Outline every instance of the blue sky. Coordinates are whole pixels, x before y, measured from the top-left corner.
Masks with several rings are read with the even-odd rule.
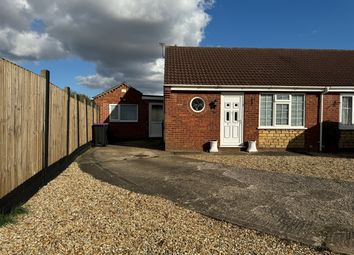
[[[42,69],[50,70],[50,76],[51,82],[57,85],[62,88],[69,86],[72,91],[82,94],[85,94],[91,97],[99,93],[103,89],[91,89],[81,85],[77,84],[75,77],[79,75],[88,75],[92,74],[96,72],[95,68],[95,64],[91,62],[81,60],[78,58],[71,57],[73,58],[60,59],[58,60],[30,61],[26,61],[20,64],[24,67],[34,72],[39,74]]]
[[[23,66],[38,73],[44,68],[50,70],[52,82],[61,87],[70,86],[72,90],[92,96],[119,81],[132,81],[133,85],[144,92],[150,94],[161,93],[162,77],[156,69],[162,66],[153,60],[160,57],[159,41],[165,41],[170,44],[235,47],[288,48],[321,48],[354,49],[354,1],[350,0],[262,0],[216,0],[212,6],[206,5],[201,8],[197,5],[204,0],[194,0],[195,6],[188,4],[175,6],[161,11],[162,16],[171,14],[170,8],[176,11],[176,19],[162,20],[161,23],[168,23],[170,27],[152,28],[143,38],[144,30],[149,30],[150,19],[137,28],[136,23],[130,28],[130,23],[125,24],[127,27],[124,36],[130,39],[126,42],[121,43],[128,46],[124,49],[117,49],[116,45],[120,44],[121,35],[119,29],[114,30],[122,19],[113,20],[116,24],[111,31],[120,35],[111,39],[112,35],[107,33],[107,38],[101,34],[93,46],[84,44],[92,40],[89,33],[98,34],[97,29],[91,31],[88,26],[88,35],[84,34],[86,27],[80,28],[85,39],[76,39],[77,35],[72,32],[61,32],[67,28],[58,27],[63,21],[50,23],[43,14],[33,14],[34,19],[30,22],[30,31],[35,32],[38,36],[47,35],[61,47],[56,56],[42,54],[22,57],[18,54],[15,59]],[[192,20],[188,23],[184,23],[178,14],[179,7],[184,15],[199,17],[197,21]],[[177,19],[187,31],[181,31],[179,35],[175,25]],[[172,28],[175,34],[163,34],[159,32]],[[140,42],[140,46],[130,51],[131,45],[135,45],[135,40]],[[139,57],[134,54],[138,50],[137,54],[146,55],[139,63]],[[204,30],[204,36],[199,35],[194,29]],[[143,48],[145,44],[151,50],[148,55]],[[78,76],[86,77],[82,83],[78,83]],[[99,86],[91,85],[96,81],[101,81],[103,85]],[[144,79],[152,81],[143,85]],[[205,12],[212,19],[208,22]],[[149,70],[154,70],[153,75],[149,76]],[[186,8],[191,8],[190,14],[186,12]],[[155,84],[153,89],[149,89],[150,84]],[[133,75],[140,76],[141,79],[135,79]],[[153,38],[153,33],[158,34],[157,38]],[[131,64],[129,58],[136,59]],[[137,17],[138,22],[144,20]],[[140,71],[135,72],[134,67]],[[87,14],[92,11],[86,10]],[[76,17],[73,12],[72,17]],[[129,29],[131,34],[127,34]]]
[[[269,0],[266,1],[258,0],[237,1],[230,0],[222,0],[216,2],[213,9],[208,11],[212,17],[210,24],[206,27],[205,38],[201,45],[210,46],[242,47],[283,48],[324,48],[347,49],[354,49],[354,1],[350,0]]]

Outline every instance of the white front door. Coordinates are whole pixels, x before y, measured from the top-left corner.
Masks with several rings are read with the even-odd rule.
[[[163,109],[163,104],[161,103],[150,103],[149,106],[149,137],[162,137],[162,133],[163,117],[164,116]]]
[[[240,94],[236,95],[230,95],[226,94],[221,96],[221,102],[220,109],[221,107],[220,126],[221,133],[220,135],[221,139],[220,140],[220,146],[225,147],[240,147],[243,143],[243,95]]]

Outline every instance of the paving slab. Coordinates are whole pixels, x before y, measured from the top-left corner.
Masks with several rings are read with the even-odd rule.
[[[255,229],[261,232],[273,234],[281,238],[297,241],[320,248],[348,254],[354,254],[354,183],[341,181],[240,168],[190,159],[162,151],[150,149],[116,145],[112,146],[92,148],[77,159],[81,169],[99,179],[136,192],[164,197],[180,205],[208,216],[244,227]]]

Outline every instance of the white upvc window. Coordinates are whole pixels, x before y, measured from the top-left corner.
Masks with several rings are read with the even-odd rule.
[[[260,94],[260,109],[259,128],[304,128],[305,124],[305,98],[304,94],[294,94],[281,93],[277,94]]]
[[[109,118],[111,122],[138,122],[138,105],[136,104],[109,104]]]
[[[340,98],[340,128],[343,129],[354,129],[354,114],[353,107],[354,99],[354,95],[348,94],[342,94]]]

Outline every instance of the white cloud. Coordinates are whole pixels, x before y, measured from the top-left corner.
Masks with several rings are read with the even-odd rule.
[[[210,19],[205,10],[214,3],[209,0],[146,0],[142,1],[122,0],[55,0],[51,1],[43,0],[6,0],[6,10],[13,15],[17,15],[19,19],[12,19],[1,16],[4,12],[0,10],[0,53],[11,58],[22,59],[37,59],[62,58],[70,55],[79,57],[84,60],[95,62],[97,69],[97,75],[84,77],[79,75],[78,83],[91,87],[99,87],[106,88],[106,84],[125,81],[146,93],[154,93],[162,90],[163,76],[163,60],[159,59],[161,55],[160,41],[172,45],[198,45],[203,38],[203,32]],[[36,19],[44,23],[44,31],[40,34],[31,30],[31,22]]]
[[[30,25],[29,21],[31,20],[30,7],[27,1],[25,0],[1,0],[0,17],[0,28],[11,27],[9,28],[22,29],[27,29],[31,26]]]
[[[51,37],[47,34],[38,34],[37,32],[29,31],[23,31],[19,32],[9,28],[1,29],[0,27],[0,51],[4,52],[8,55],[13,58],[40,59],[44,59],[57,58],[62,57],[68,54],[64,49],[62,43],[56,39]]]
[[[80,76],[76,76],[75,79],[77,80],[78,84],[84,85],[91,88],[102,88],[106,89],[113,86],[115,82],[115,79],[112,77],[104,77],[98,74],[96,75]]]
[[[164,64],[165,62],[163,58],[159,58],[154,61],[154,62],[146,64],[146,69],[149,70],[150,70],[151,74],[146,77],[149,81],[152,81],[157,82],[162,80],[163,78]]]

